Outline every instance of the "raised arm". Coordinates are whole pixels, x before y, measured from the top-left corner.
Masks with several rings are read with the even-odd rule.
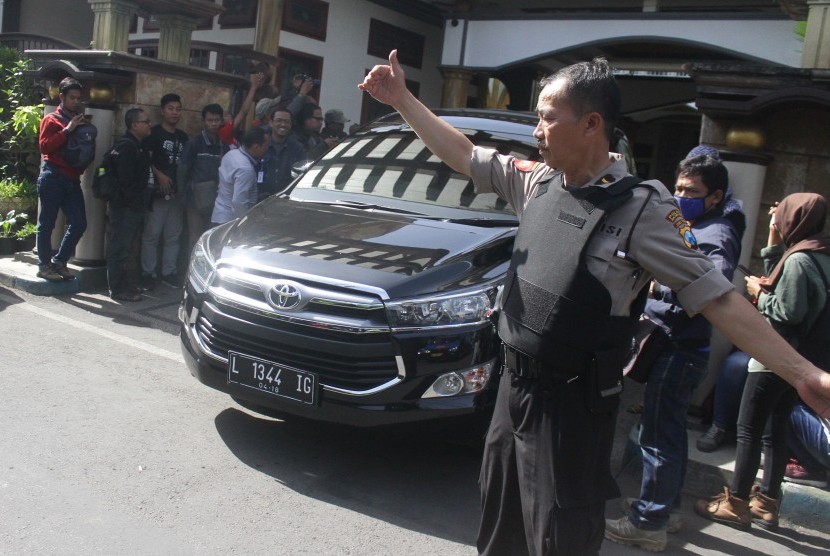
[[[830,374],[814,366],[794,350],[769,324],[752,305],[736,292],[732,291],[712,302],[703,309],[702,314],[736,346],[756,359],[796,388],[801,399],[806,403],[819,415],[830,418]]]
[[[368,93],[378,101],[391,106],[398,111],[431,151],[453,169],[468,176],[472,173],[470,163],[473,145],[467,137],[434,114],[406,88],[404,72],[397,59],[397,50],[393,50],[389,56],[389,65],[376,65],[367,75],[358,88]]]
[[[248,91],[238,112],[234,118],[233,123],[233,128],[238,129],[243,123],[252,105],[257,89],[264,83],[264,74],[260,72],[250,74],[250,83]]]

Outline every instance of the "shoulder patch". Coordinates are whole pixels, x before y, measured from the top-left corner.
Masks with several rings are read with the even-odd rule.
[[[682,215],[679,209],[672,209],[666,216],[666,220],[672,224],[678,232],[687,248],[692,249],[698,249],[698,244],[689,224]]]
[[[514,159],[513,162],[515,169],[521,172],[531,172],[540,163],[535,161],[529,160],[522,160]]]

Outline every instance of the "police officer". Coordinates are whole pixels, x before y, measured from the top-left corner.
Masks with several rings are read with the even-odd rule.
[[[685,220],[675,218],[677,205],[662,184],[628,178],[623,158],[607,151],[620,106],[620,93],[607,62],[602,59],[566,67],[544,81],[537,109],[540,120],[534,133],[545,164],[517,160],[473,145],[465,135],[434,115],[405,88],[404,73],[393,50],[388,65],[375,66],[358,87],[397,109],[431,150],[456,171],[472,177],[478,193],[493,191],[512,204],[521,221],[506,282],[499,331],[505,344],[505,365],[481,470],[482,516],[477,545],[482,554],[598,554],[603,537],[605,500],[620,495],[610,472],[610,456],[621,375],[621,358],[629,338],[640,292],[652,276],[678,293],[679,300],[690,314],[702,313],[738,346],[744,346],[797,386],[824,414],[830,414],[830,377],[796,354],[760,317],[705,256],[695,250],[694,238]]]

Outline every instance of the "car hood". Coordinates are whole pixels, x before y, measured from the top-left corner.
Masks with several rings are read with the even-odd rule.
[[[327,281],[336,280],[346,287],[350,284],[369,286],[385,291],[390,298],[414,296],[457,289],[497,279],[506,271],[516,227],[475,226],[394,213],[371,211],[273,197],[256,206],[242,219],[214,231],[208,245],[216,261],[225,264],[263,268],[277,275],[306,275],[312,281],[317,275]]]

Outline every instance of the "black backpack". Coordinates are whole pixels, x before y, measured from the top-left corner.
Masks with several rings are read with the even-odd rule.
[[[84,123],[77,126],[72,133],[69,133],[67,142],[62,151],[62,157],[66,164],[75,169],[83,170],[93,162],[95,156],[95,152],[97,133],[97,128],[90,123]],[[61,113],[55,112],[55,116],[65,124],[69,123],[70,119]]]
[[[97,169],[93,178],[92,188],[93,196],[104,201],[111,201],[117,196],[120,186],[115,168],[115,159],[119,153],[119,149],[126,145],[130,141],[126,140],[119,140],[106,154]]]
[[[822,310],[807,332],[803,336],[799,336],[795,345],[798,352],[813,364],[826,371],[830,371],[830,285],[821,265],[812,252],[803,251],[812,261],[818,270],[822,278],[825,290],[827,294],[825,304]]]

